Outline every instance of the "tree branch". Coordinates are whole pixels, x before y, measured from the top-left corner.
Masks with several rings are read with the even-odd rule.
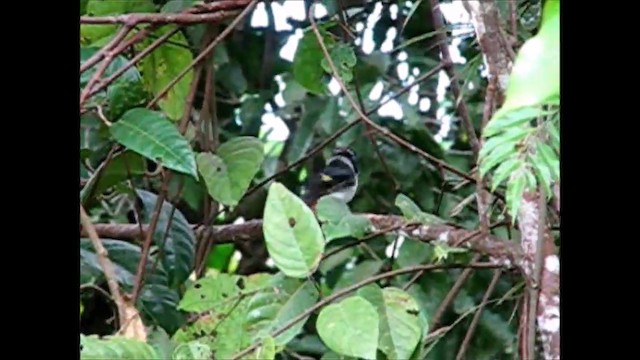
[[[418,240],[426,242],[438,241],[451,246],[457,246],[460,242],[472,236],[471,240],[465,241],[463,246],[471,250],[488,256],[493,263],[506,267],[521,267],[523,262],[523,252],[518,244],[508,240],[500,239],[492,235],[483,235],[476,231],[455,228],[451,226],[442,224],[434,225],[418,225],[406,222],[403,217],[395,215],[361,214],[371,221],[374,228],[373,232],[395,228]],[[250,242],[262,237],[262,220],[257,219],[238,224],[217,225],[209,227],[210,232],[206,239],[216,244]],[[139,237],[139,229],[137,224],[95,224],[96,230],[101,237],[133,241]],[[192,225],[197,236],[203,235],[207,227]],[[148,225],[143,225],[143,230],[147,231]]]
[[[370,277],[357,283],[335,292],[319,301],[307,310],[295,317],[272,333],[271,336],[275,337],[281,334],[312,313],[337,299],[371,283],[384,279],[410,273],[421,271],[427,271],[439,269],[466,268],[466,267],[481,268],[496,268],[497,265],[490,263],[471,263],[467,264],[434,264],[413,266],[387,272]],[[262,342],[256,342],[251,346],[246,348],[233,356],[231,360],[239,359],[248,354],[259,346]]]
[[[108,251],[104,247],[90,218],[81,204],[80,211],[81,223],[84,231],[87,233],[96,252],[96,256],[105,276],[111,295],[117,307],[120,325],[126,320],[126,305],[119,288],[113,265],[108,257]]]

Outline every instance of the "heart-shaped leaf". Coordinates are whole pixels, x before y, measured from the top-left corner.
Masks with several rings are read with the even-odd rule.
[[[180,134],[175,125],[165,118],[161,113],[142,108],[135,108],[126,112],[119,121],[115,122],[110,128],[111,134],[116,141],[128,148],[170,169],[197,177],[197,172],[194,154],[187,140]]]
[[[281,184],[276,182],[270,186],[265,206],[263,218],[263,231],[268,251],[275,264],[285,275],[296,278],[305,278],[315,271],[320,261],[325,245],[321,228],[310,208],[298,197]]]
[[[328,347],[334,351],[344,355],[368,359],[376,359],[379,331],[379,317],[375,307],[370,302],[359,296],[354,296],[346,299],[337,304],[333,304],[326,307],[319,314],[316,325],[319,334],[322,340]]]
[[[401,289],[390,287],[381,290],[377,285],[372,284],[358,290],[358,295],[363,297],[376,307],[380,319],[379,326],[379,347],[386,354],[389,359],[409,359],[419,342],[422,334],[418,317],[419,311],[418,305],[412,297]]]
[[[247,190],[253,178],[257,174],[264,159],[264,150],[262,142],[258,139],[253,137],[237,137],[221,145],[215,155],[210,153],[199,153],[196,160],[200,173],[204,179],[209,193],[213,198],[225,205],[237,205]]]
[[[260,292],[254,295],[249,302],[246,323],[247,329],[254,334],[255,331],[254,339],[257,340],[269,335],[273,331],[279,328],[312,306],[318,298],[318,293],[313,283],[307,280],[303,282],[299,280],[284,277],[272,287],[265,291]],[[275,338],[276,345],[285,345],[295,337],[302,329],[305,323],[306,319],[298,322],[292,327]]]

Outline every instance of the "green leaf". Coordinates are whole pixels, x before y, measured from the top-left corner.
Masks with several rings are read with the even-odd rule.
[[[401,268],[423,264],[431,257],[433,250],[432,245],[419,241],[408,238],[404,241],[400,247],[397,259],[398,266],[403,267]]]
[[[283,278],[274,285],[266,290],[253,295],[247,306],[246,328],[253,334],[254,342],[267,336],[275,330],[280,328],[285,324],[305,311],[315,303],[319,296],[318,292],[312,282],[307,280],[303,282],[296,279],[287,278]],[[283,333],[279,335],[274,339],[276,345],[281,346],[285,345],[301,332],[308,316]]]
[[[187,343],[179,345],[175,350],[172,356],[172,360],[181,360],[204,359],[208,359],[212,357],[213,353],[212,349],[208,345],[201,343],[197,341],[192,341]]]
[[[380,350],[386,354],[389,359],[409,359],[414,350],[420,341],[422,332],[418,318],[419,308],[415,300],[406,292],[398,288],[388,287],[381,290],[377,285],[372,284],[358,290],[357,294],[367,300],[376,307],[380,321],[379,322],[379,338],[378,342]],[[427,327],[424,331],[429,332]]]
[[[111,359],[125,359],[156,360],[159,358],[153,347],[141,341],[119,336],[111,336],[104,338],[99,338],[95,335],[87,336],[80,333],[80,358],[84,360],[94,359],[98,360]]]
[[[352,213],[351,212],[346,203],[337,198],[328,196],[324,196],[319,199],[316,206],[316,210],[317,216],[320,221],[327,221],[333,223],[337,223],[346,216]]]
[[[297,278],[305,278],[315,271],[320,261],[325,245],[321,229],[311,209],[299,198],[280,183],[274,182],[269,189],[263,217],[263,231],[268,251],[276,266],[287,276]]]
[[[330,51],[330,56],[338,73],[337,75],[342,79],[345,84],[347,84],[353,80],[353,67],[357,64],[357,59],[353,50],[349,45],[342,43],[338,43],[333,46]],[[323,57],[321,63],[322,68],[329,74],[332,76],[333,72],[329,63],[326,58]]]
[[[515,222],[520,204],[525,188],[526,182],[526,178],[523,172],[518,172],[513,174],[507,185],[506,200],[508,207],[509,212],[512,217],[513,221]]]
[[[126,112],[121,119],[113,124],[110,128],[111,134],[116,141],[151,160],[155,161],[170,169],[197,177],[197,172],[194,154],[188,142],[179,132],[175,126],[164,117],[161,113],[141,108],[136,108]]]
[[[145,174],[146,168],[145,160],[139,155],[131,151],[125,151],[113,157],[112,161],[108,164],[96,185],[95,195],[100,194],[109,188],[123,181],[128,179],[129,173],[132,178],[143,175]]]
[[[221,65],[220,69],[216,73],[216,81],[237,95],[242,95],[247,91],[248,85],[247,80],[244,75],[241,65],[237,62],[232,62]]]
[[[364,216],[352,214],[345,201],[328,196],[321,197],[316,206],[316,210],[318,218],[323,223],[322,228],[327,242],[332,240],[349,236],[360,238],[364,236],[371,225],[370,221]]]
[[[144,105],[148,98],[147,93],[143,86],[142,79],[130,80],[124,77],[120,77],[113,83],[107,87],[107,96],[109,103],[109,108],[108,115],[110,119],[119,119],[126,111],[136,107]],[[132,69],[137,73],[137,71],[134,66]]]
[[[370,260],[365,260],[359,263],[351,269],[344,271],[341,276],[336,283],[334,287],[334,291],[346,287],[370,277],[378,273],[382,267],[385,261],[379,260],[372,260],[368,259]]]
[[[497,168],[494,173],[492,181],[491,190],[492,192],[506,179],[515,171],[523,165],[523,162],[517,157],[512,157],[501,163]]]
[[[553,177],[552,180],[556,181],[560,179],[560,167],[559,158],[551,147],[547,144],[541,141],[536,143],[536,149],[537,153],[539,153],[541,157],[548,166],[550,170]]]
[[[173,206],[170,202],[164,201],[162,205],[156,228],[152,238],[155,245],[162,249],[162,255],[161,260],[164,267],[169,272],[169,283],[170,287],[177,288],[187,279],[193,270],[195,265],[195,246],[196,242],[195,235],[191,226],[180,210],[176,209],[173,212],[173,216],[169,225]],[[143,222],[150,223],[157,200],[157,195],[144,190],[137,190],[137,195],[143,203]]]
[[[506,129],[506,131],[496,136],[491,137],[488,141],[484,143],[479,153],[479,158],[484,159],[490,154],[496,150],[501,145],[508,144],[516,145],[514,144],[522,140],[529,134],[533,131],[531,127],[516,127],[512,128]]]
[[[316,98],[308,98],[304,103],[304,113],[291,141],[287,155],[287,160],[290,162],[294,162],[303,157],[311,144],[313,139],[315,127],[323,111],[325,110],[326,102]]]
[[[551,188],[551,183],[553,180],[549,167],[544,161],[540,152],[536,152],[535,154],[529,154],[529,158],[532,164],[539,182],[543,185],[543,188],[547,197],[551,196],[552,193]]]
[[[500,145],[495,148],[494,151],[481,160],[479,169],[481,176],[485,176],[489,170],[498,164],[506,160],[513,155],[517,153],[514,142],[508,142]]]
[[[171,289],[165,285],[145,284],[141,294],[138,307],[142,310],[142,313],[151,319],[153,323],[159,325],[169,333],[173,333],[179,329],[186,321],[184,314],[178,311],[177,308],[180,298],[176,290]]]
[[[183,33],[179,31],[171,37],[142,60],[140,65],[143,73],[144,82],[151,92],[156,95],[178,75],[193,62],[193,57],[192,53],[187,46],[189,45]],[[185,103],[193,77],[193,68],[187,74],[178,81],[158,103],[160,107],[167,115],[171,119],[176,121],[182,118],[185,110]],[[153,35],[160,36],[173,30],[175,25],[167,25],[157,30]],[[149,45],[150,39],[145,45]]]
[[[180,302],[178,308],[185,311],[198,313],[215,309],[219,312],[223,312],[219,307],[233,303],[227,299],[240,296],[241,290],[237,284],[245,282],[244,277],[222,273],[217,274],[204,277],[196,281],[192,286],[188,288]]]
[[[158,355],[159,359],[171,359],[172,354],[176,348],[177,344],[173,342],[167,333],[163,328],[154,328],[149,334],[147,338],[147,343],[153,347]]]
[[[273,337],[267,336],[262,340],[262,344],[255,350],[252,357],[250,355],[249,359],[262,360],[274,360],[276,352],[275,343]]]
[[[126,1],[111,1],[89,0],[85,7],[85,11],[87,16],[97,17],[111,15],[120,15],[130,13],[145,13],[154,12],[154,6],[152,0]],[[120,25],[110,25],[80,24],[80,36],[82,44],[93,44],[98,46],[102,43],[106,43],[118,29]]]
[[[358,357],[366,359],[376,359],[376,354],[379,332],[379,317],[375,307],[365,299],[359,296],[352,296],[336,304],[326,306],[320,313],[316,322],[316,326],[318,333],[325,344],[334,351],[349,356]]]
[[[199,170],[206,183],[209,194],[220,203],[227,205],[237,205],[244,195],[254,177],[258,172],[264,159],[264,147],[261,141],[253,137],[236,137],[222,144],[217,150],[215,155],[208,153],[199,153],[196,159]]]
[[[518,108],[510,110],[503,108],[498,111],[488,123],[483,132],[483,137],[490,137],[502,131],[508,130],[515,127],[520,127],[535,118],[553,113],[553,111],[544,111],[538,106],[532,106],[528,107]]]
[[[444,221],[436,216],[423,212],[410,198],[403,194],[398,194],[395,201],[395,205],[402,211],[403,215],[407,221],[412,222],[419,222],[426,225],[444,223]]]
[[[141,257],[141,250],[139,246],[124,241],[102,238],[102,243],[108,253],[109,258],[113,264],[117,282],[127,290],[132,288],[135,282],[135,276]],[[99,263],[93,247],[89,239],[84,238],[80,240],[80,280],[81,284],[92,282],[99,282],[104,280],[104,276],[102,268]],[[167,274],[163,268],[159,266],[154,269],[152,267],[153,259],[148,258],[145,274],[145,284],[167,284]]]
[[[537,35],[527,40],[518,53],[511,72],[505,100],[502,110],[514,109],[519,107],[540,105],[555,98],[559,98],[560,88],[560,8],[559,1],[546,1],[544,6],[542,24]]]
[[[311,29],[304,32],[303,38],[299,41],[294,58],[293,65],[293,73],[294,77],[298,83],[314,94],[321,95],[325,93],[326,87],[323,80],[326,75],[321,65],[322,60],[324,56],[315,34]],[[335,44],[335,40],[323,29],[319,29],[325,44],[329,50]]]
[[[439,262],[446,260],[449,256],[449,254],[458,253],[464,253],[469,251],[465,248],[460,248],[452,247],[446,244],[442,243],[436,243],[434,246],[434,251],[433,255],[434,261]]]

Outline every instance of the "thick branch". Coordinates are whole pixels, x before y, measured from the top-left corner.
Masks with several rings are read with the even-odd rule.
[[[538,192],[525,192],[519,211],[519,226],[522,238],[522,247],[524,251],[524,258],[523,269],[530,279],[534,279],[534,286],[539,289],[539,295],[537,299],[537,307],[534,307],[537,315],[537,321],[542,340],[545,355],[545,359],[560,359],[560,287],[559,276],[560,268],[559,259],[555,252],[553,237],[540,210],[538,198],[540,196]],[[535,264],[536,254],[541,255],[540,265],[537,269]],[[538,250],[540,236],[542,248]]]
[[[402,216],[392,215],[364,214],[371,222],[376,231],[382,229],[397,228],[414,238],[425,242],[438,241],[443,242],[451,246],[457,246],[463,240],[473,234],[472,239],[464,242],[464,246],[472,250],[489,256],[492,262],[508,267],[516,266],[520,267],[522,263],[522,251],[516,243],[489,235],[484,236],[477,232],[463,229],[459,229],[446,225],[431,225],[409,226]],[[216,244],[253,241],[260,238],[262,234],[262,220],[253,220],[240,224],[219,225],[210,227],[211,232],[207,236],[207,241],[212,241]],[[134,240],[140,237],[138,224],[94,224],[100,237],[129,240]],[[205,227],[193,225],[197,236],[203,234]],[[144,232],[148,225],[143,225]]]

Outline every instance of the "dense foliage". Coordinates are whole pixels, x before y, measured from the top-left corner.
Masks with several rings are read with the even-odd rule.
[[[483,226],[477,203],[478,179],[494,194],[487,213],[493,237],[506,242],[519,242],[519,211],[525,193],[540,191],[547,201],[546,222],[557,228],[559,214],[553,211],[554,187],[559,183],[559,2],[526,0],[496,1],[504,37],[515,54],[503,98],[487,113],[488,69],[472,25],[446,20],[444,30],[433,25],[438,15],[427,1],[319,1],[324,13],[314,12],[308,0],[298,15],[284,13],[292,1],[220,0],[220,9],[192,0],[81,1],[80,76],[80,201],[90,218],[80,240],[80,298],[81,354],[83,359],[229,359],[239,357],[257,359],[455,359],[463,344],[466,359],[518,359],[523,341],[522,305],[528,286],[518,269],[465,268],[466,264],[489,263],[492,256],[412,233],[412,227],[381,228],[382,219],[369,214],[401,216],[407,224],[473,231]],[[324,197],[313,210],[300,199],[310,174],[316,172],[335,146],[349,146],[358,154],[359,190],[350,204]],[[450,66],[456,78],[447,77],[440,50],[441,38],[452,39],[461,55]],[[463,101],[482,148],[475,155],[458,106]],[[96,249],[101,242],[123,298],[121,304],[107,283],[104,254]],[[208,23],[186,20],[195,13],[221,15]],[[449,303],[444,300],[461,277],[467,278]],[[291,61],[280,55],[298,40]],[[462,89],[458,97],[447,88],[450,80]],[[185,16],[154,23],[146,18],[163,19],[178,13]],[[133,315],[129,320],[121,318],[123,303]],[[107,16],[130,15],[127,21]],[[349,90],[338,90],[336,78]],[[266,26],[254,20],[266,17]],[[97,239],[87,226],[96,227]],[[464,340],[473,326],[469,344]],[[309,20],[308,13],[323,15]]]

